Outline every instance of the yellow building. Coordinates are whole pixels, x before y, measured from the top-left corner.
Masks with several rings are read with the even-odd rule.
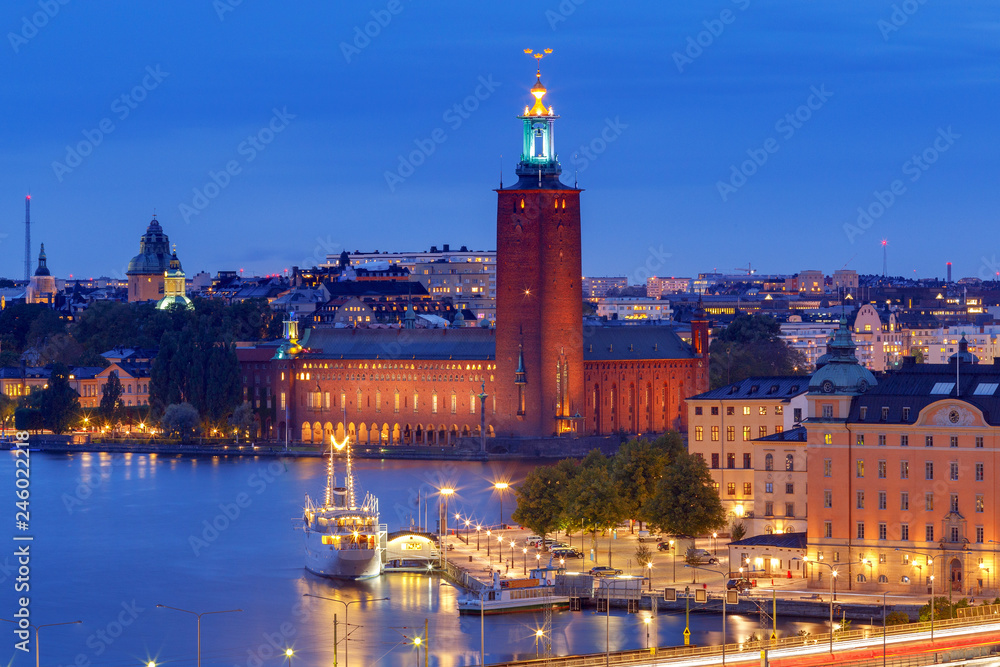
[[[130,260],[126,274],[128,278],[128,302],[158,301],[165,296],[165,276],[170,267],[169,240],[154,215],[145,233],[140,239],[140,253]]]

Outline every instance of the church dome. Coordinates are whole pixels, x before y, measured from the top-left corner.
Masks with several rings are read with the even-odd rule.
[[[809,391],[814,393],[863,394],[876,385],[877,380],[872,372],[861,365],[855,355],[855,346],[846,319],[842,318],[838,329],[828,347],[829,352],[821,358],[825,362],[813,373],[809,383]]]
[[[148,226],[146,232],[140,239],[140,252],[130,260],[126,274],[130,275],[137,274],[163,274],[169,267],[170,255],[168,238],[155,216]]]
[[[52,275],[47,267],[47,258],[44,249],[44,244],[41,244],[40,252],[38,258],[38,265],[36,271],[34,272],[34,276],[43,277]]]

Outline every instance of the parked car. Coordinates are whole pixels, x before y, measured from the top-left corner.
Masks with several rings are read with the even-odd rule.
[[[556,558],[571,559],[580,559],[584,558],[584,554],[577,549],[569,547],[570,548],[555,548],[551,550],[552,556]]]
[[[744,592],[752,588],[752,582],[746,578],[740,578],[736,579],[729,579],[726,585],[727,590],[736,590],[740,592]]]
[[[670,543],[666,541],[662,541],[657,544],[657,551],[670,551],[671,547]]]
[[[527,537],[525,541],[528,546],[532,547],[536,547],[542,542],[542,538],[536,535],[532,535]]]
[[[593,576],[610,576],[622,574],[622,570],[606,566],[597,566],[589,569],[589,574]]]
[[[543,548],[549,550],[560,548],[565,548],[569,546],[563,542],[555,540],[550,540],[548,539],[541,543]]]
[[[652,535],[647,531],[638,531],[638,543],[651,542],[659,542],[662,540],[662,536],[658,535]]]
[[[687,562],[693,564],[714,564],[718,562],[718,559],[705,549],[700,549],[692,548],[687,551],[686,558]]]

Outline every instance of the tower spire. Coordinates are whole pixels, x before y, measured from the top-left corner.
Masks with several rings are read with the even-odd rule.
[[[543,99],[548,91],[540,80],[540,66],[536,71],[536,81],[530,91],[535,100],[532,106],[525,106],[523,114],[519,118],[524,122],[522,154],[517,170],[518,176],[557,176],[562,172],[554,147],[554,122],[558,117],[551,106],[546,107]],[[552,48],[536,53],[531,49],[524,49],[525,53],[534,57],[539,63],[542,58],[552,53]]]
[[[24,271],[25,281],[30,280],[31,274],[31,260],[30,255],[31,251],[30,228],[30,209],[31,195],[27,193],[25,200],[25,258]]]

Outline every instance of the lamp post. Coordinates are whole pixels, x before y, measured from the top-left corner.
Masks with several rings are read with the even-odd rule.
[[[476,528],[477,536],[477,553],[480,549],[480,543],[481,525],[477,524]]]
[[[990,568],[986,566],[981,562],[978,567],[981,571],[985,571],[987,576],[987,584],[986,588],[987,590],[991,587],[989,585],[990,583],[989,577],[990,575]]]
[[[164,608],[195,615],[197,619],[197,666],[201,666],[201,619],[203,615],[243,612],[243,609],[212,611],[199,613],[192,611],[169,606],[157,603],[156,608]]]
[[[669,545],[671,550],[673,554],[673,567],[672,582],[676,584],[676,544],[674,539],[669,539]]]
[[[485,380],[483,380],[481,387],[481,393],[477,396],[480,400],[481,406],[480,410],[481,420],[480,442],[481,454],[486,454],[486,442],[485,419],[486,410],[485,406],[487,395],[485,391]]]
[[[933,643],[934,633],[935,599],[934,594],[934,583],[935,579],[933,567],[934,561],[933,557],[929,554],[921,552],[911,551],[896,548],[895,551],[900,552],[909,553],[922,556],[926,559],[926,563],[930,572],[929,579],[931,583],[930,618],[930,626],[931,640]]]
[[[34,630],[35,636],[35,649],[36,667],[39,667],[40,663],[40,653],[39,632],[40,628],[83,623],[78,620],[76,621],[55,623],[38,625],[28,624],[28,626]],[[0,619],[0,621],[3,621],[11,623],[15,625],[20,625],[17,621],[6,619]]]
[[[490,563],[492,562],[491,557],[490,549],[491,543],[491,537],[492,531],[488,528],[486,532],[487,540],[487,553],[488,559]],[[478,548],[478,534],[477,536],[477,550]]]
[[[726,646],[727,638],[726,623],[727,601],[728,591],[724,587],[722,598],[723,605],[722,624],[722,665],[725,666]],[[725,582],[728,578],[728,573],[724,571],[692,565],[686,565],[686,567],[690,567],[695,570],[699,569],[716,574],[722,577]],[[741,576],[742,579],[742,568],[740,568]]]
[[[510,561],[511,567],[516,567],[514,560],[514,554],[515,542],[512,538],[509,542],[509,544],[511,551],[511,556]]]
[[[527,547],[523,547],[522,549],[523,555],[523,574],[526,575],[526,563]]]
[[[717,555],[717,541],[718,533],[713,531],[712,535],[713,541],[713,555]]]
[[[886,663],[886,646],[887,642],[886,635],[887,637],[886,626],[886,598],[887,592],[883,592],[883,597],[883,662],[883,667],[885,667]]]
[[[447,525],[448,511],[447,509],[449,497],[455,493],[455,488],[444,487],[439,489],[439,494],[444,497],[444,511],[442,524],[439,528],[439,543],[441,547],[443,565],[447,566]]]
[[[645,647],[648,652],[649,648],[649,627],[651,620],[651,616],[646,616],[643,620],[645,625],[646,633],[646,642]]]
[[[647,568],[648,585],[648,589],[651,593],[652,587],[651,583],[652,573],[652,560],[648,560],[646,564]]]
[[[339,603],[345,606],[345,623],[348,627],[348,631],[345,635],[345,667],[349,664],[348,637],[350,633],[349,616],[349,606],[353,604],[357,604],[365,602],[388,601],[389,597],[379,598],[369,598],[347,601],[329,597],[307,593],[303,597],[310,597],[322,599]],[[334,646],[334,667],[337,667],[337,643],[336,636],[337,632],[336,615],[334,618],[334,633],[335,637]]]
[[[829,568],[831,573],[830,580],[830,594],[831,596],[829,608],[829,616],[830,630],[829,632],[830,640],[829,644],[831,653],[833,653],[833,637],[834,631],[833,608],[833,604],[835,600],[835,582],[838,575],[837,569],[831,564],[818,560],[812,560],[805,556],[801,558],[793,558],[793,560],[800,560],[806,563],[811,563]]]
[[[294,655],[294,650],[291,648],[286,648],[284,654],[289,666],[291,667],[292,659]]]
[[[540,657],[538,649],[539,640],[544,634],[543,630],[537,629],[535,632],[535,642],[536,658]]]
[[[503,510],[502,505],[503,495],[505,491],[509,488],[509,484],[506,482],[495,482],[493,486],[497,490],[499,494],[500,512],[500,527],[503,528],[504,527],[503,520]]]

